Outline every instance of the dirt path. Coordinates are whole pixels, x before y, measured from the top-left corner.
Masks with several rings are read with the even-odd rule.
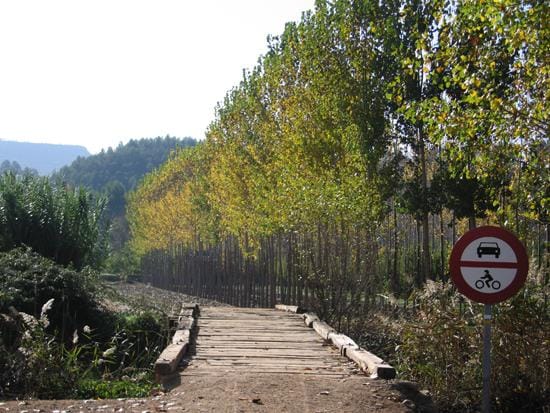
[[[372,380],[359,371],[355,366],[320,338],[313,330],[306,327],[298,315],[263,309],[240,309],[232,307],[203,307],[198,321],[197,338],[183,364],[176,384],[170,392],[158,394],[146,399],[25,401],[0,402],[0,412],[55,412],[59,413],[90,412],[275,412],[319,413],[324,412],[377,412],[386,413],[409,412],[432,412],[429,399],[422,395],[412,384],[398,381]],[[159,292],[149,288],[139,291],[139,286],[117,289],[127,296],[145,296],[149,299]]]
[[[432,412],[427,401],[422,398],[413,386],[406,383],[378,381],[357,375],[346,379],[340,379],[291,375],[282,375],[256,374],[252,375],[234,373],[218,377],[213,375],[191,378],[169,393],[157,395],[147,399],[95,400],[28,401],[0,403],[0,412],[55,412],[59,413],[90,412],[134,412],[143,413],[166,412],[265,412],[271,413],[286,412],[311,413],[373,412],[386,413],[411,412]]]

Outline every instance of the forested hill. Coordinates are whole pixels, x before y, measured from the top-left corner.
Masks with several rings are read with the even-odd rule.
[[[47,175],[56,169],[58,169],[70,163],[78,157],[84,157],[90,154],[84,146],[22,142],[0,140],[0,164],[4,161],[16,162],[23,168],[28,168],[37,170],[42,175]]]
[[[131,140],[125,144],[120,143],[116,149],[103,150],[98,154],[86,157],[79,157],[72,164],[61,169],[55,176],[71,184],[85,186],[97,191],[102,191],[109,182],[119,182],[126,191],[134,187],[141,177],[166,161],[171,151],[180,148],[196,145],[196,140],[187,137],[182,139],[168,136],[161,137],[136,140]]]

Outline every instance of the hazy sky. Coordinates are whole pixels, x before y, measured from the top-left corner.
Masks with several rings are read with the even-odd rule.
[[[283,33],[285,22],[300,20],[301,12],[312,8],[315,0],[14,0],[0,0],[0,139],[39,142],[81,144],[93,152],[135,138],[162,136],[193,137],[202,139],[207,126],[214,118],[214,108],[228,90],[240,82],[243,68],[252,68],[267,49],[266,35]]]

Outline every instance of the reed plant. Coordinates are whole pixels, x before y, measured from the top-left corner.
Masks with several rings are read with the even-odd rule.
[[[29,175],[17,176],[11,173],[0,174],[0,251],[7,251],[24,245],[64,266],[71,265],[79,270],[87,265],[98,267],[106,255],[107,229],[101,218],[105,205],[104,199],[95,199],[84,188],[72,188],[61,183],[52,183],[48,178]]]

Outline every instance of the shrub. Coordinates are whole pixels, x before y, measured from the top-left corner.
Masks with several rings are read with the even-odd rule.
[[[44,398],[53,398],[62,397],[68,388],[71,388],[79,376],[79,370],[78,360],[75,356],[80,349],[76,348],[72,353],[66,351],[66,347],[45,331],[49,322],[46,313],[51,307],[53,300],[49,300],[43,307],[42,316],[38,319],[29,314],[10,308],[10,315],[2,314],[4,320],[10,319],[16,326],[18,333],[14,342],[8,345],[0,339],[0,396],[11,397],[23,395]]]
[[[149,394],[152,388],[152,364],[168,340],[168,318],[158,312],[134,310],[122,313],[109,313],[101,308],[96,299],[98,288],[94,274],[87,272],[79,273],[60,266],[28,249],[17,249],[0,255],[0,397],[27,396],[45,398],[90,397],[136,397]]]
[[[100,308],[94,297],[96,289],[96,276],[91,272],[85,271],[80,273],[57,265],[52,261],[43,257],[29,249],[16,249],[6,253],[0,253],[0,312],[6,313],[11,306],[20,311],[40,318],[41,306],[49,300],[53,298],[56,304],[49,313],[50,324],[47,331],[53,332],[57,331],[59,336],[66,340],[71,338],[74,330],[81,329],[86,325],[95,329],[97,335],[108,336],[114,329],[114,317]]]
[[[445,411],[474,411],[481,399],[482,312],[483,306],[462,298],[450,283],[429,282],[423,290],[417,292],[418,313],[403,326],[402,345],[398,348],[397,357],[401,376],[415,381],[432,392],[441,409]],[[542,406],[550,402],[550,342],[547,335],[550,330],[550,320],[543,294],[535,286],[530,286],[510,300],[495,306],[492,339],[492,363],[491,392],[493,405],[499,412],[542,411]]]

